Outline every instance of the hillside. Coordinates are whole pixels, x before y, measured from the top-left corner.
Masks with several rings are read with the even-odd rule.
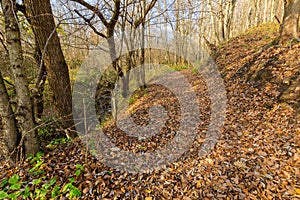
[[[266,48],[276,37],[278,32],[278,27],[272,23],[261,25],[260,27],[251,29],[242,35],[232,39],[228,42],[220,46],[218,50],[217,63],[221,68],[226,80],[238,80],[244,83],[248,83],[255,88],[263,91],[273,99],[278,102],[284,102],[289,104],[296,110],[300,108],[300,56],[300,42],[290,41],[281,45],[276,45]]]
[[[55,177],[57,181],[46,189],[47,200],[56,185],[60,187],[60,193],[56,196],[66,196],[70,194],[71,189],[62,190],[69,182],[72,177],[72,185],[81,191],[81,199],[221,199],[300,199],[300,139],[299,90],[300,43],[295,43],[273,46],[265,50],[260,50],[275,38],[277,29],[272,25],[264,25],[253,29],[219,46],[216,57],[216,62],[220,68],[225,81],[228,103],[226,121],[220,139],[210,155],[203,158],[196,156],[208,125],[209,104],[205,85],[200,74],[194,74],[192,69],[179,70],[190,82],[197,91],[197,96],[202,106],[203,116],[200,116],[203,121],[198,129],[199,136],[190,149],[176,162],[154,172],[134,175],[106,167],[86,152],[80,141],[68,141],[53,143],[45,149],[45,155],[14,166],[7,162],[0,163],[0,182],[14,174],[18,174],[23,182],[22,189],[28,184],[31,192],[38,188],[44,188],[43,184],[48,183]],[[134,115],[135,120],[144,119],[138,123],[147,123],[147,109],[155,103],[161,103],[167,108],[171,110],[166,127],[157,135],[143,141],[127,136],[112,123],[108,123],[105,128],[106,132],[118,147],[134,152],[147,152],[161,147],[168,140],[173,138],[178,126],[178,103],[168,91],[155,85],[148,87],[145,93],[138,93],[130,109],[137,111]],[[0,185],[0,189],[8,187],[7,183]]]

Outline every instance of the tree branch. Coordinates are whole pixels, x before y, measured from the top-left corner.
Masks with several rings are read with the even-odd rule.
[[[134,23],[134,27],[137,28],[145,19],[145,18],[150,10],[154,7],[157,1],[158,0],[152,0],[150,4],[147,5],[149,6],[147,6],[143,15],[144,16],[142,16]]]
[[[108,22],[103,15],[99,10],[97,5],[95,6],[93,6],[85,1],[81,0],[72,0],[70,1],[76,2],[83,6],[92,11],[99,17],[101,21],[104,25],[105,26],[107,27],[110,26]],[[120,0],[116,1],[118,2]]]
[[[0,34],[1,38],[0,36],[0,42],[5,50],[5,51],[7,54],[8,56],[9,52],[7,46],[6,47],[5,43],[4,39],[5,41],[4,37],[5,38],[3,34],[2,33],[1,31]]]
[[[121,4],[120,0],[116,0],[115,5],[115,6],[114,10],[113,15],[109,23],[110,28],[111,27],[114,27],[116,24],[118,20],[120,13],[120,4]]]
[[[25,15],[26,17],[26,9],[25,5],[21,4],[16,3],[18,4],[16,4],[17,10],[18,11],[19,11]]]
[[[107,36],[100,32],[95,28],[91,22],[91,19],[88,19],[82,15],[79,11],[75,9],[74,12],[75,10],[75,14],[76,12],[83,20],[84,18],[84,20],[88,25],[91,29],[92,28],[93,31],[98,35],[104,38],[107,38]]]

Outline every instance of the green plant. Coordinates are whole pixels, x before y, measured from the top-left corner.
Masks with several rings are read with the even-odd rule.
[[[35,156],[31,154],[29,156],[27,159],[31,160],[30,164],[31,162],[31,164],[35,162],[33,161],[40,161],[43,156],[44,158],[44,153],[39,151],[40,152],[37,152]]]
[[[59,196],[60,194],[61,187],[57,185],[55,186],[54,186],[51,192],[51,198],[55,198]]]
[[[29,160],[30,160],[30,164],[34,165],[33,166],[29,171],[31,174],[32,172],[34,176],[36,176],[40,174],[44,174],[45,172],[45,171],[41,169],[43,164],[44,164],[44,160],[43,162],[42,157],[45,155],[41,152],[38,152],[35,156],[31,155],[26,159]]]
[[[20,197],[21,193],[19,190],[18,192],[12,193],[8,195],[9,198],[13,200],[16,200],[19,195]]]
[[[14,174],[10,177],[5,177],[0,183],[0,199],[10,199],[15,200],[20,198],[25,199],[29,198],[32,199],[39,199],[43,200],[51,198],[52,199],[56,199],[62,197],[62,195],[66,195],[70,199],[77,198],[81,196],[81,191],[74,185],[75,179],[74,177],[68,179],[68,183],[62,188],[61,186],[57,184],[57,180],[55,177],[50,180],[46,180],[46,176],[36,178],[30,181],[22,181],[18,174]],[[43,158],[44,154],[41,152],[39,152],[35,155],[30,155],[27,159],[33,167],[28,171],[34,174],[38,172],[42,171],[41,168],[43,164]],[[75,164],[76,169],[75,174],[77,178],[84,170],[84,166],[80,164]],[[33,186],[35,190],[29,190]]]
[[[69,198],[73,199],[72,198],[80,197],[81,195],[81,191],[75,186],[73,184],[75,180],[74,178],[70,178],[69,180],[69,184],[68,182],[64,187],[62,191],[63,192],[67,193],[68,191]]]
[[[57,138],[59,139],[55,139],[50,142],[46,147],[49,148],[54,148],[58,146],[60,144],[65,144],[71,141],[71,139],[69,138]]]
[[[108,113],[107,112],[101,120],[101,122],[97,128],[96,126],[96,130],[99,130],[107,125],[112,121],[113,117],[111,114]]]
[[[172,67],[177,71],[181,71],[189,68],[189,66],[183,65],[177,65]]]
[[[53,135],[54,132],[55,134],[55,127],[51,126],[46,126],[48,127],[42,127],[38,129],[38,135],[41,137],[48,137]]]
[[[228,73],[222,73],[221,75],[223,79],[226,78],[227,74]]]
[[[75,186],[73,184],[75,180],[74,178],[70,178],[69,181],[61,191],[60,185],[55,185],[57,180],[58,179],[54,178],[49,181],[44,181],[45,177],[38,178],[31,181],[30,184],[34,185],[34,189],[35,190],[31,191],[28,183],[26,182],[21,182],[20,178],[16,173],[9,178],[6,178],[1,182],[0,187],[0,199],[11,199],[13,200],[19,198],[19,196],[22,196],[22,199],[30,198],[31,199],[39,199],[44,200],[51,196],[51,199],[55,199],[59,197],[64,193],[69,196],[70,199],[80,197],[82,192]],[[82,170],[85,168],[81,165],[77,165],[78,169]]]
[[[28,171],[31,173],[32,173],[40,169],[40,167],[45,163],[42,161],[38,160],[34,166]]]
[[[131,96],[129,100],[129,105],[132,105],[138,97],[138,94],[135,94]]]
[[[147,148],[146,147],[141,145],[139,145],[138,148],[143,150]]]
[[[39,187],[35,188],[35,190],[33,196],[36,199],[46,199],[47,194],[51,192],[51,196],[53,198],[57,197],[59,194],[59,193],[55,196],[56,195],[52,195],[53,192],[54,191],[50,189],[54,186],[53,190],[55,187],[57,187],[53,185],[56,183],[56,178],[54,178],[52,179],[48,182],[45,183],[40,186],[42,187]],[[41,179],[37,179],[33,181],[33,185],[40,185],[38,184],[42,182],[42,180]],[[30,193],[29,194],[30,196]]]
[[[192,70],[192,74],[195,75],[199,73],[198,69],[194,67]]]
[[[23,197],[25,199],[29,197],[31,193],[29,186],[26,186],[24,190]]]
[[[14,200],[15,199],[23,193],[20,191],[22,184],[27,183],[25,182],[21,182],[19,175],[15,174],[14,174],[9,178],[10,179],[6,178],[1,182],[0,187],[3,190],[0,190],[0,199],[5,199],[9,198]]]
[[[77,170],[76,170],[75,174],[77,177],[80,176],[81,172],[84,171],[84,166],[80,165],[81,164],[76,164],[75,166]]]
[[[8,182],[10,186],[10,190],[19,190],[21,186],[20,181],[19,183],[20,179],[19,176],[16,174],[14,174],[8,181]]]
[[[6,192],[2,191],[0,191],[0,199],[5,199],[9,196],[8,195]]]

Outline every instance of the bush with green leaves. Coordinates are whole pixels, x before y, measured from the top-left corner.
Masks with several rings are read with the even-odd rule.
[[[71,141],[71,139],[69,138],[57,138],[59,139],[55,139],[50,142],[46,147],[49,148],[54,148],[58,146],[60,144],[65,144]]]
[[[70,199],[77,198],[81,196],[81,191],[74,185],[75,181],[75,178],[69,178],[67,183],[62,186],[57,183],[56,176],[49,180],[48,181],[46,176],[40,176],[45,173],[42,169],[43,167],[44,161],[43,159],[44,155],[42,152],[38,152],[35,156],[32,155],[28,157],[27,161],[33,166],[29,171],[30,176],[32,180],[22,180],[18,174],[14,174],[10,177],[4,178],[0,183],[0,199],[13,199],[11,200],[20,199],[39,199],[43,200],[50,199],[56,199],[66,195]],[[76,169],[74,177],[78,177],[84,171],[84,167],[79,164],[75,164]]]

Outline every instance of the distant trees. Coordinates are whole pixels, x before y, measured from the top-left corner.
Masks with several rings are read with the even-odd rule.
[[[214,31],[214,33],[217,43],[219,43],[225,40],[228,40],[231,35],[233,22],[233,18],[236,5],[236,0],[220,0],[216,3],[214,5],[212,0],[208,0],[208,4],[211,17],[211,20]]]
[[[128,83],[129,75],[129,70],[135,66],[136,66],[135,60],[138,58],[133,58],[137,53],[132,51],[134,44],[137,39],[138,35],[136,30],[141,26],[145,28],[145,23],[146,17],[149,12],[154,6],[157,0],[151,0],[149,4],[144,0],[140,2],[136,2],[124,1],[117,0],[112,3],[113,7],[110,8],[110,17],[106,17],[100,9],[101,5],[100,4],[92,5],[87,1],[81,0],[70,0],[79,4],[87,9],[91,12],[93,17],[89,18],[85,17],[82,13],[75,9],[75,11],[87,24],[97,35],[107,40],[109,46],[110,54],[112,61],[112,65],[119,77],[122,77],[122,93],[123,97],[126,97],[129,87]],[[127,30],[129,34],[126,36],[122,33],[123,40],[126,45],[129,51],[129,54],[126,59],[127,65],[122,67],[117,61],[116,55],[117,55],[115,44],[115,33],[117,28],[122,31]],[[105,32],[101,32],[100,30],[93,25],[94,16],[97,16],[100,21],[105,28]],[[141,51],[141,62],[143,62],[145,55],[143,48]],[[142,71],[139,75],[141,75],[140,80],[143,84],[144,78]],[[144,32],[144,29],[140,32],[140,34]],[[143,34],[139,37],[145,36]],[[104,5],[105,8],[108,5]]]
[[[94,32],[96,34],[101,37],[106,39],[108,43],[109,47],[110,54],[112,61],[112,65],[113,67],[116,71],[119,76],[120,76],[124,75],[121,69],[118,65],[116,60],[116,56],[115,37],[114,39],[115,33],[115,28],[117,24],[121,10],[120,5],[121,7],[121,1],[119,0],[114,1],[113,6],[111,6],[110,14],[109,15],[110,17],[105,16],[101,11],[98,4],[94,5],[91,4],[86,1],[82,0],[69,0],[75,2],[81,5],[93,13],[91,18],[86,17],[76,9],[74,10],[85,22]],[[99,21],[100,20],[104,27],[105,27],[105,31],[103,32],[99,31],[93,24],[93,20],[96,15]]]
[[[223,42],[247,29],[276,19],[280,23],[279,40],[294,38],[299,39],[299,28],[300,0],[256,0],[248,1],[226,0],[201,0],[197,1],[183,0],[170,1],[144,0],[137,1],[123,0],[92,1],[86,0],[55,0],[53,11],[49,0],[25,0],[21,1],[11,0],[2,0],[1,4],[4,18],[5,28],[6,41],[1,35],[0,40],[5,53],[9,52],[9,59],[18,101],[16,106],[11,104],[3,76],[4,73],[0,74],[0,115],[4,131],[0,133],[5,142],[3,151],[12,152],[18,145],[22,144],[24,155],[36,152],[38,148],[38,140],[34,128],[34,121],[36,106],[32,106],[30,97],[43,94],[43,89],[38,88],[41,80],[45,81],[46,72],[53,104],[56,112],[55,116],[61,123],[62,128],[70,130],[69,135],[74,138],[77,134],[71,130],[74,126],[72,111],[72,102],[70,76],[67,61],[71,61],[70,68],[75,69],[79,66],[90,49],[95,47],[92,41],[96,38],[97,43],[101,37],[108,42],[112,65],[118,76],[122,77],[122,93],[125,97],[128,92],[129,70],[144,63],[146,59],[150,62],[165,58],[164,62],[173,62],[177,64],[184,64],[184,58],[187,47],[186,42],[167,34],[171,30],[187,36],[192,36],[198,43],[208,49],[214,47],[218,44]],[[34,86],[29,87],[24,67],[24,48],[28,53],[28,47],[30,52],[36,51],[36,61],[40,68]],[[157,53],[150,49],[144,50],[144,47],[154,41],[158,35],[165,39],[177,43],[174,55],[169,53],[165,54]],[[116,46],[115,42],[116,36],[122,37],[123,47],[128,49],[128,54],[121,59],[117,58]],[[22,11],[26,17],[30,38],[21,38],[20,31],[24,31],[22,23],[18,22],[20,15],[17,10]],[[68,40],[69,47],[60,41],[62,35],[57,30],[63,22],[69,33],[62,38]],[[145,83],[144,71],[136,77],[139,83]],[[68,53],[66,58],[62,52],[66,49],[77,50]],[[57,10],[62,13],[55,19],[53,13]],[[141,50],[131,51],[133,47],[139,45]],[[123,30],[127,30],[126,34],[122,35]],[[40,110],[37,117],[41,117]],[[75,56],[81,54],[80,58]]]

